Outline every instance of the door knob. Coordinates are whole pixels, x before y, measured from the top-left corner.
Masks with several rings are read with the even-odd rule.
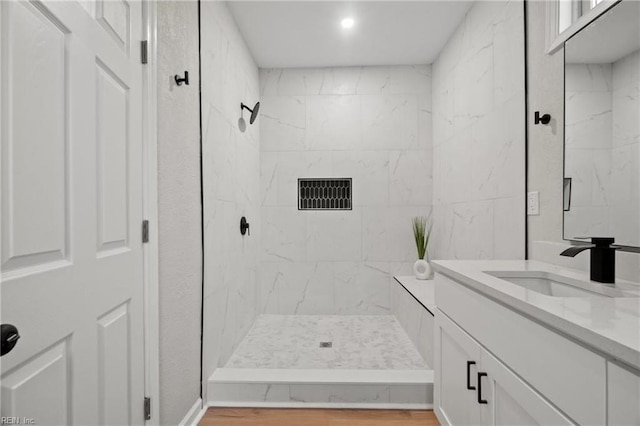
[[[3,356],[11,351],[15,346],[20,336],[17,329],[14,325],[8,324],[2,324],[0,332],[1,350],[0,356]]]

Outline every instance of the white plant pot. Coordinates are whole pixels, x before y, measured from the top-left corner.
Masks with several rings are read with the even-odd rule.
[[[432,270],[429,262],[423,259],[418,259],[414,264],[413,268],[416,278],[420,280],[428,280],[431,275]]]

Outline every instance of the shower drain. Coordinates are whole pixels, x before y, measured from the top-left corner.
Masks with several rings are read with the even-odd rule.
[[[322,348],[332,348],[332,342],[320,342],[319,347]]]

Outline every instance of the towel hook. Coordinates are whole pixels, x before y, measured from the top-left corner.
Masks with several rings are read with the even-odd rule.
[[[178,74],[175,75],[174,78],[175,81],[178,86],[181,86],[184,82],[184,84],[189,85],[189,75],[188,71],[185,71],[184,73],[184,77],[182,77]]]
[[[536,125],[541,123],[547,125],[550,121],[551,117],[549,114],[545,114],[541,116],[539,111],[535,111],[534,122]]]

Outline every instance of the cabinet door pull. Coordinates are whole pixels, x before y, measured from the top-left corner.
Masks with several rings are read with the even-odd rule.
[[[474,361],[467,361],[467,365],[466,370],[467,375],[466,377],[467,383],[466,385],[468,390],[476,390],[476,387],[472,386],[471,387],[470,378],[470,369],[471,365],[475,365],[477,363]]]
[[[483,400],[482,397],[482,393],[481,378],[487,376],[487,373],[482,372],[478,372],[477,375],[477,402],[480,404],[488,404],[487,400]]]

